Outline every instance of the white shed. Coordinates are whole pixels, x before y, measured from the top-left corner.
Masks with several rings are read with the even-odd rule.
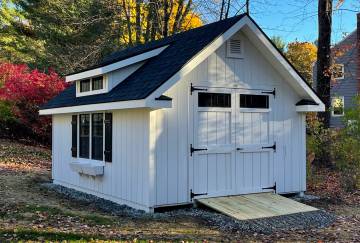
[[[159,207],[192,203],[194,198],[223,196],[271,191],[282,194],[306,191],[306,153],[305,112],[324,111],[324,105],[317,95],[248,15],[240,15],[163,39],[114,53],[94,67],[66,76],[66,80],[73,84],[43,107],[39,114],[52,116],[53,123],[52,164],[52,175],[54,183],[150,212]]]

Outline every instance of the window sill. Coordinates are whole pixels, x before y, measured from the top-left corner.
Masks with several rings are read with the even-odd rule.
[[[239,108],[239,111],[243,113],[264,113],[269,112],[272,110],[269,108]]]
[[[104,162],[100,161],[88,160],[79,159],[79,160],[71,162],[70,165],[71,169],[74,171],[79,172],[77,173],[93,176],[102,176],[104,173]]]
[[[102,89],[89,91],[83,92],[78,92],[76,93],[76,97],[80,97],[94,95],[106,93],[109,91],[105,88]]]

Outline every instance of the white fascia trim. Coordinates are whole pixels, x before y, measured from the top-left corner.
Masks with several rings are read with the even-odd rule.
[[[161,47],[129,58],[106,66],[90,70],[75,74],[67,76],[66,77],[66,82],[70,82],[87,78],[104,74],[133,64],[136,63],[143,61],[158,55],[165,49],[169,46],[167,45],[162,47]]]
[[[325,105],[312,90],[306,85],[302,79],[293,69],[288,63],[278,52],[267,39],[252,21],[246,16],[245,16],[236,23],[222,35],[220,36],[209,45],[201,51],[191,60],[179,71],[166,82],[162,85],[154,92],[149,96],[154,98],[159,96],[164,93],[170,88],[178,81],[182,78],[208,57],[222,45],[230,38],[242,28],[246,25],[254,32],[260,42],[267,47],[277,60],[290,74],[293,78],[294,81],[298,83],[315,102],[319,104],[317,107],[318,111],[325,111]]]
[[[125,101],[105,103],[95,104],[83,105],[67,107],[54,108],[50,109],[44,109],[39,111],[39,115],[49,115],[60,114],[73,113],[86,112],[103,111],[116,110],[125,109],[144,108],[155,109],[168,108],[172,108],[172,101],[160,101],[154,100],[152,101],[148,99],[140,99],[142,100],[137,100]]]
[[[321,112],[325,110],[325,106],[323,105],[303,105],[301,106],[296,106],[296,112]]]

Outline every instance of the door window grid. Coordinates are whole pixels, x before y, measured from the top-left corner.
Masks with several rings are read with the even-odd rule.
[[[231,106],[231,94],[227,93],[210,93],[200,92],[198,95],[198,106],[201,107],[213,107],[230,108]]]
[[[263,109],[269,109],[269,96],[267,95],[263,95],[245,94],[240,94],[240,105],[239,103],[240,108],[244,108]]]

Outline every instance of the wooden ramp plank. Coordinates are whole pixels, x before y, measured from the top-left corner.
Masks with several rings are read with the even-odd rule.
[[[232,196],[209,198],[196,199],[196,201],[206,206],[231,217],[233,217],[239,220],[245,220],[278,216],[292,214],[297,213],[314,211],[319,210],[315,208],[298,202],[282,196],[272,193],[258,193],[256,194],[250,194],[244,195]]]

